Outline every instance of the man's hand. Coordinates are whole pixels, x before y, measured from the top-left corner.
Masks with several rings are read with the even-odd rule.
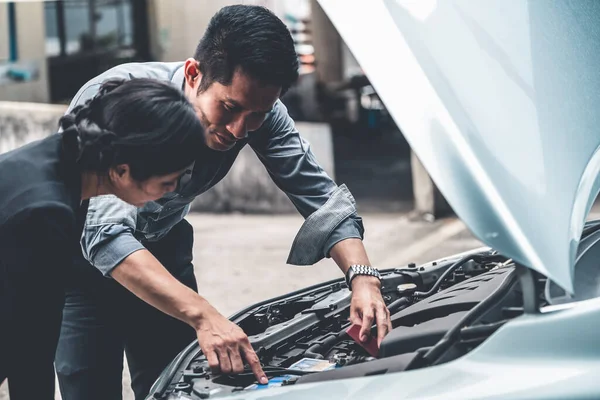
[[[244,370],[243,358],[248,363],[259,382],[264,384],[268,382],[256,354],[243,330],[224,317],[196,292],[184,285],[172,276],[148,250],[143,249],[133,253],[124,260],[112,271],[111,276],[118,282],[144,301],[167,314],[187,323],[195,329],[199,343],[211,367],[225,373],[238,373]]]
[[[352,293],[350,317],[350,321],[354,324],[361,326],[359,337],[362,342],[366,342],[370,334],[374,320],[377,326],[377,346],[379,347],[383,339],[392,329],[390,314],[383,300],[380,290],[380,283],[377,278],[369,276],[356,276],[352,281]]]
[[[377,345],[379,347],[383,339],[392,328],[389,312],[383,300],[380,289],[380,281],[375,277],[363,275],[358,275],[352,279],[352,293],[350,317],[350,321],[354,324],[361,326],[359,337],[362,342],[366,342],[370,333],[373,322],[376,322],[378,333]],[[361,240],[357,238],[349,238],[340,241],[333,246],[330,252],[331,256],[339,267],[345,276],[350,266],[355,264],[364,265],[371,265],[367,256],[365,249]]]
[[[237,373],[242,373],[244,370],[244,364],[243,359],[248,363],[258,381],[262,384],[266,384],[268,380],[261,367],[259,359],[252,347],[247,336],[241,328],[214,310],[206,314],[203,318],[201,323],[196,329],[199,344],[213,371],[219,371],[224,374]]]

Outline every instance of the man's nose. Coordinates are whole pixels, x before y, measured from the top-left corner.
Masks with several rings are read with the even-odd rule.
[[[234,135],[237,140],[246,138],[248,130],[247,129],[245,118],[241,117],[229,123],[226,127],[229,132]]]

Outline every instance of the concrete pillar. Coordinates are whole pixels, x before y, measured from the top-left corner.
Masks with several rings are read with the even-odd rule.
[[[339,34],[321,7],[316,0],[310,0],[311,10],[311,25],[312,37],[315,54],[317,78],[322,82],[334,82],[343,80],[342,44],[342,40]]]
[[[411,167],[414,201],[414,216],[432,221],[450,213],[451,209],[443,196],[435,184],[414,152],[411,152]]]
[[[0,60],[8,60],[9,56],[9,49],[8,26],[8,4],[0,2]]]

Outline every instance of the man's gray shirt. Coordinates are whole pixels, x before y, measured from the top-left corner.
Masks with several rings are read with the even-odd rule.
[[[247,138],[237,142],[233,149],[223,152],[215,151],[206,147],[198,149],[198,155],[191,174],[184,175],[175,191],[154,202],[149,202],[142,208],[136,208],[111,195],[91,198],[81,242],[84,257],[106,276],[131,253],[144,248],[143,242],[158,240],[187,215],[192,200],[212,187],[225,177],[242,148],[248,143],[259,158],[278,187],[284,191],[305,220],[293,243],[287,263],[297,265],[310,265],[329,255],[329,251],[336,243],[347,238],[363,238],[364,229],[361,218],[357,215],[354,200],[345,185],[337,186],[316,161],[308,142],[300,136],[284,105],[278,100],[260,128],[249,133]],[[153,78],[171,82],[182,90],[184,82],[183,62],[171,63],[134,63],[120,65],[94,78],[81,88],[70,104],[69,111],[77,105],[82,104],[96,94],[102,82],[112,78]]]

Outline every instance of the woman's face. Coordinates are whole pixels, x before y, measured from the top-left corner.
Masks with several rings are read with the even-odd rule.
[[[152,177],[143,181],[137,181],[131,177],[130,170],[128,165],[121,165],[111,170],[109,173],[111,185],[111,192],[122,200],[137,207],[142,207],[146,203],[150,201],[154,201],[162,197],[167,193],[172,192],[176,189],[178,181],[184,174],[187,169],[183,169],[177,172],[166,175]]]

